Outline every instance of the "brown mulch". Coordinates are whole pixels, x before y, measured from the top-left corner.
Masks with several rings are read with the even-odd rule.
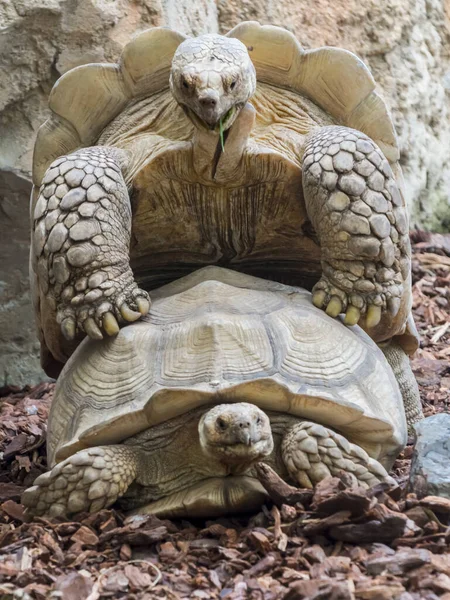
[[[32,484],[36,476],[46,470],[45,447],[46,423],[54,384],[44,383],[32,388],[0,390],[0,600],[62,598],[66,600],[96,600],[102,598],[153,599],[302,600],[390,599],[411,600],[443,598],[450,600],[450,500],[430,497],[419,500],[406,489],[412,446],[407,447],[395,464],[396,487],[381,485],[368,491],[353,486],[346,477],[325,479],[312,494],[283,483],[268,467],[260,466],[259,476],[274,501],[258,514],[243,518],[226,518],[206,522],[168,521],[149,516],[126,517],[118,511],[107,510],[91,515],[80,515],[77,521],[37,518],[29,523],[19,502],[21,491]],[[426,416],[450,409],[450,236],[417,232],[412,232],[413,247],[414,314],[423,345],[413,360]]]

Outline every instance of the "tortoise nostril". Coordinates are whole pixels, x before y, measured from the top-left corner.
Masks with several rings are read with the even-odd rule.
[[[200,97],[199,101],[202,107],[207,108],[215,108],[217,104],[217,99],[211,96],[205,96],[201,98]]]
[[[250,426],[250,422],[247,421],[243,422],[242,421],[239,423],[239,427],[242,429],[245,428],[249,428]]]

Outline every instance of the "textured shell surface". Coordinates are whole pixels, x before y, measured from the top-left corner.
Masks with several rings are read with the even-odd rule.
[[[400,393],[391,371],[379,349],[359,327],[348,328],[312,306],[309,293],[304,290],[241,274],[217,267],[207,267],[155,291],[151,311],[144,321],[125,327],[117,337],[100,341],[84,340],[67,364],[58,382],[50,415],[48,445],[50,462],[64,458],[85,447],[119,442],[141,431],[198,407],[225,402],[247,401],[255,403],[263,409],[288,413],[332,427],[364,447],[376,458],[395,452],[405,442],[406,426]]]

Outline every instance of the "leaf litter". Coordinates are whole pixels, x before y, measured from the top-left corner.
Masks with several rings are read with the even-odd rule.
[[[116,509],[78,515],[77,519],[45,518],[26,519],[19,495],[47,468],[45,453],[46,426],[54,384],[46,382],[34,387],[0,389],[0,599],[33,599],[95,600],[104,598],[185,600],[189,599],[260,600],[342,600],[351,599],[384,600],[450,600],[450,500],[430,496],[420,500],[406,488],[413,445],[409,443],[394,465],[395,486],[379,485],[369,490],[355,486],[347,476],[325,478],[314,491],[300,490],[281,480],[267,465],[260,465],[258,475],[272,500],[255,515],[238,518],[229,517],[208,521],[162,520],[150,515],[127,517]],[[450,236],[416,231],[411,234],[413,245],[413,309],[422,344],[411,363],[419,383],[425,416],[450,409]]]

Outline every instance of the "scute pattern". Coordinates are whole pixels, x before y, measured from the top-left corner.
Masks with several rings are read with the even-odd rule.
[[[311,305],[310,296],[302,290],[258,279],[211,266],[157,290],[147,320],[122,329],[116,337],[93,344],[86,339],[71,358],[57,387],[49,422],[49,443],[51,461],[57,453],[61,459],[86,445],[117,443],[149,427],[213,402],[237,402],[244,398],[266,410],[275,410],[322,422],[358,439],[376,457],[394,452],[404,441],[406,430],[401,399],[393,376],[379,349],[357,328],[347,329]],[[252,295],[252,304],[246,303],[245,297]],[[325,361],[334,368],[325,370]]]

